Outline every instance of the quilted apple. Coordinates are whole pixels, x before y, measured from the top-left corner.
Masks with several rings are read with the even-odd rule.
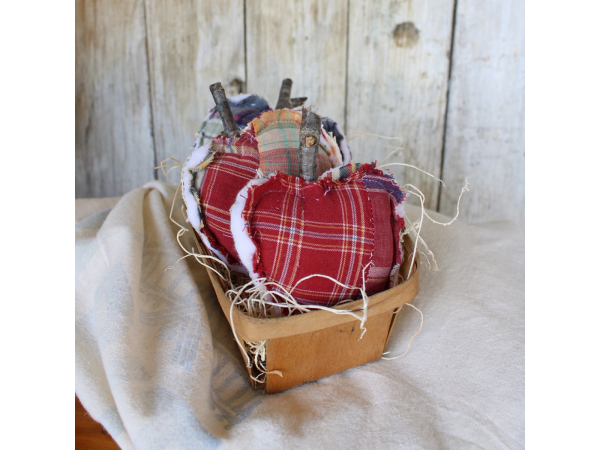
[[[259,176],[259,168],[262,173],[277,172],[294,175],[300,175],[300,156],[298,144],[302,113],[287,109],[264,112],[252,120],[241,135],[230,137],[222,134],[215,137],[210,144],[195,148],[186,162],[182,171],[183,196],[187,209],[188,219],[207,247],[234,270],[246,271],[240,263],[230,230],[230,210],[238,193],[249,181]],[[342,164],[342,154],[334,138],[321,127],[320,143],[317,158],[317,173],[321,174]]]
[[[367,295],[389,288],[391,272],[403,261],[399,235],[404,225],[403,202],[406,196],[391,176],[376,168],[374,164],[350,164],[327,171],[314,182],[307,182],[302,177],[279,173],[264,178],[251,180],[239,193],[231,210],[231,230],[239,259],[253,279],[266,278],[277,283],[289,292],[302,278],[315,274],[327,275],[352,288],[345,288],[325,278],[313,277],[299,284],[292,294],[300,303],[332,306],[342,300],[359,298],[364,268]]]

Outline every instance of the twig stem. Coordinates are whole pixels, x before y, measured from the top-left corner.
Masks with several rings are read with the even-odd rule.
[[[282,81],[278,100],[276,105],[276,109],[291,108],[291,101],[290,103],[292,84],[292,79],[287,78]]]
[[[290,107],[293,108],[300,106],[301,106],[306,102],[307,98],[308,97],[300,97],[296,98],[291,98],[290,101]]]
[[[240,135],[240,131],[237,126],[223,87],[220,82],[210,85],[210,90],[224,126],[224,130],[227,136],[231,137]]]
[[[316,114],[310,111],[311,108],[303,107],[302,112],[302,118],[300,132],[300,142],[299,147],[301,155],[302,167],[302,175],[305,181],[315,181],[317,177],[316,166],[321,124],[321,118]]]

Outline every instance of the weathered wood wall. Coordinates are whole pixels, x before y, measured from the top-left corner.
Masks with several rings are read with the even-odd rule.
[[[401,162],[415,165],[445,180],[445,187],[414,169],[391,166],[390,170],[403,182],[409,182],[424,191],[427,207],[452,215],[464,180],[468,177],[472,188],[461,204],[461,219],[479,222],[506,218],[524,224],[524,0],[399,0],[312,0],[281,2],[262,0],[184,1],[76,0],[76,197],[116,196],[159,176],[153,167],[167,157],[186,159],[196,131],[212,104],[208,85],[221,80],[229,94],[255,91],[275,103],[281,80],[286,77],[294,79],[293,96],[306,95],[319,113],[333,118],[347,131],[355,161]],[[398,153],[388,158],[393,149],[379,145],[360,133],[401,137],[401,141],[378,140],[384,144],[403,147]]]

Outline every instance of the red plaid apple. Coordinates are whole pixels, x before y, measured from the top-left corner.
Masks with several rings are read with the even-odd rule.
[[[253,279],[266,278],[277,283],[289,291],[303,278],[315,274],[325,275],[353,288],[345,288],[325,278],[313,277],[302,282],[292,293],[296,300],[306,304],[333,305],[342,300],[359,298],[364,268],[367,295],[387,289],[392,270],[398,267],[402,259],[401,246],[399,240],[401,230],[404,226],[402,203],[405,195],[391,176],[375,168],[375,164],[351,164],[330,170],[312,183],[300,177],[278,173],[265,178],[252,180],[238,193],[236,201],[231,210],[231,230],[239,258]]]

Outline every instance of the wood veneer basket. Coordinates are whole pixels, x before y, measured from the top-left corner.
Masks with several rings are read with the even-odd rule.
[[[401,266],[400,275],[405,281],[391,289],[381,292],[370,297],[366,325],[367,331],[361,340],[360,321],[351,315],[341,315],[321,310],[286,317],[254,319],[235,308],[230,318],[231,303],[225,294],[226,286],[217,274],[207,270],[223,311],[229,323],[233,320],[238,338],[241,342],[255,342],[266,340],[266,371],[279,370],[283,376],[268,373],[264,383],[257,382],[251,377],[260,374],[255,368],[247,368],[253,389],[265,389],[265,393],[274,393],[374,361],[381,358],[401,306],[415,298],[418,292],[419,272],[419,254],[416,255],[411,277],[407,279],[414,242],[406,235],[403,243],[405,259]],[[360,299],[335,308],[362,311],[363,301]],[[194,237],[201,253],[210,254],[194,231]],[[207,258],[207,263],[217,270],[217,264]]]

